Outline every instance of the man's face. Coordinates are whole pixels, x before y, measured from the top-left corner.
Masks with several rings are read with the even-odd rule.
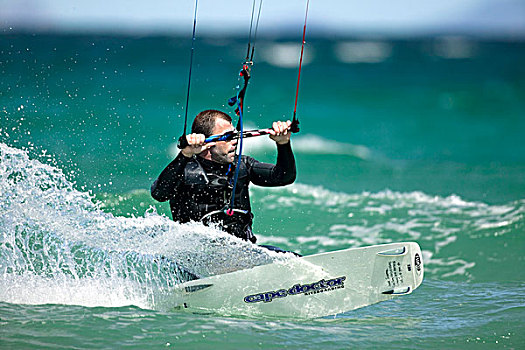
[[[215,146],[210,149],[211,159],[213,161],[224,164],[231,163],[234,161],[237,139],[229,141],[221,141],[217,142]],[[217,135],[222,134],[226,132],[235,130],[231,123],[221,118],[217,118],[215,124],[213,131],[213,135]]]

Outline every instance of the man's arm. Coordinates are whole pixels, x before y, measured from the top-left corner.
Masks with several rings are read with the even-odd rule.
[[[272,164],[259,162],[252,158],[251,176],[250,181],[256,185],[269,187],[272,186],[282,186],[290,184],[294,182],[296,178],[296,172],[295,159],[289,142],[285,144],[277,144],[277,148],[278,152],[276,165]]]
[[[165,168],[151,186],[151,194],[154,199],[161,202],[171,199],[175,194],[184,177],[184,169],[186,165],[191,158],[185,157],[181,151],[176,158]]]
[[[291,133],[290,129],[291,123],[290,121],[285,122],[279,121],[273,123],[272,128],[273,127],[270,138],[276,142],[278,154],[277,155],[277,161],[275,165],[271,164],[258,162],[252,158],[251,177],[251,182],[257,185],[264,186],[282,186],[290,184],[294,182],[296,177],[296,172],[295,161],[290,142]]]
[[[151,194],[154,199],[161,202],[171,199],[175,194],[184,177],[184,170],[187,163],[193,156],[202,152],[217,144],[213,142],[205,144],[205,136],[201,134],[190,134],[186,136],[188,144],[178,155],[162,172],[154,182],[151,187]]]

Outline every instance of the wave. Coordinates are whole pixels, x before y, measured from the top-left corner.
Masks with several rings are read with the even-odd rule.
[[[370,41],[362,41],[360,42],[354,41],[352,42],[342,42],[337,44],[335,48],[335,55],[342,63],[379,63],[384,61],[390,57],[392,53],[392,44],[384,42]]]
[[[240,240],[217,229],[196,223],[178,224],[150,208],[143,217],[121,217],[102,211],[101,206],[90,193],[78,191],[60,169],[29,158],[26,152],[0,144],[0,301],[20,303],[68,303],[86,305],[116,306],[132,304],[154,308],[158,300],[174,285],[194,276],[209,276],[289,258],[286,253],[279,255]]]
[[[301,49],[301,43],[290,42],[292,43],[274,43],[262,45],[260,46],[261,54],[261,59],[274,66],[282,68],[297,68],[299,65],[299,60]],[[303,67],[311,63],[314,57],[315,52],[314,52],[313,48],[310,48],[304,52],[303,61]]]
[[[437,278],[488,279],[496,271],[516,278],[515,270],[507,268],[509,260],[516,259],[521,255],[519,247],[506,245],[507,241],[523,242],[522,233],[525,226],[525,199],[500,205],[492,205],[464,200],[455,194],[447,197],[433,196],[417,191],[405,193],[387,190],[374,193],[368,192],[353,194],[332,191],[319,186],[295,184],[287,187],[276,189],[254,188],[254,199],[260,202],[269,216],[287,216],[293,220],[295,232],[279,239],[279,243],[293,247],[299,247],[302,253],[316,252],[403,241],[417,241],[422,247],[428,276]],[[259,238],[265,242],[272,242],[276,237],[264,234]],[[472,249],[472,245],[478,245],[478,249]]]

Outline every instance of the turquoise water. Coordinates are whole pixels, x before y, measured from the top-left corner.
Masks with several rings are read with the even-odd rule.
[[[2,34],[0,44],[0,348],[110,348],[131,347],[220,348],[400,348],[523,348],[525,344],[525,264],[521,253],[525,247],[525,71],[525,44],[450,38],[397,41],[379,40],[372,41],[311,39],[307,45],[298,109],[302,129],[291,141],[297,158],[298,178],[294,185],[278,189],[251,188],[256,230],[260,244],[272,244],[305,254],[400,241],[418,241],[424,253],[425,281],[413,294],[340,315],[336,319],[302,320],[183,314],[168,310],[161,301],[181,278],[172,264],[158,257],[165,256],[175,261],[191,260],[190,269],[206,275],[276,259],[217,231],[195,224],[181,226],[170,221],[167,205],[154,202],[149,195],[149,185],[176,154],[175,142],[182,130],[189,59],[189,38]],[[261,39],[257,44],[253,74],[247,94],[245,117],[250,127],[268,127],[273,120],[292,117],[299,48],[296,41]],[[245,40],[230,38],[197,38],[189,115],[209,107],[229,110],[225,100],[235,93],[236,75],[245,52]],[[261,160],[274,161],[274,146],[265,138],[246,139],[246,152]]]

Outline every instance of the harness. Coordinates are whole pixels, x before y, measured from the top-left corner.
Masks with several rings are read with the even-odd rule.
[[[205,203],[201,202],[197,203],[193,203],[194,209],[196,209],[200,216],[199,220],[206,225],[216,225],[225,231],[243,239],[255,242],[255,238],[252,232],[251,227],[253,216],[250,210],[237,208],[233,209],[235,215],[231,215],[227,214],[228,205],[231,197],[237,197],[232,195],[233,187],[233,173],[231,164],[227,172],[223,175],[211,172],[207,173],[199,160],[196,157],[186,165],[184,173],[184,185],[192,187],[195,191],[197,196],[209,196],[209,202]],[[243,175],[247,173],[246,165],[241,162],[241,171]],[[216,196],[213,192],[223,192],[221,197]],[[240,203],[243,198],[236,198]]]

